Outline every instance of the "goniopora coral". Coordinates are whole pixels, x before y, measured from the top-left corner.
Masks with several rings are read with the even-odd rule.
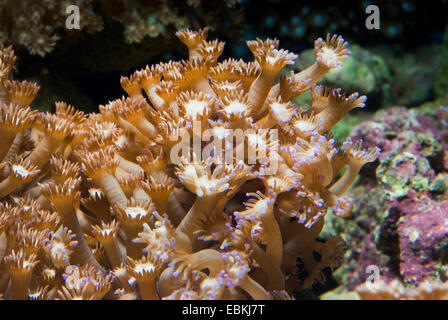
[[[340,148],[327,132],[351,109],[365,106],[366,97],[356,94],[346,95],[339,90],[320,87],[316,82],[328,71],[341,65],[350,53],[342,37],[334,35],[315,41],[316,63],[300,73],[277,77],[281,68],[294,63],[297,55],[279,48],[279,41],[275,39],[248,41],[248,46],[254,55],[253,62],[231,59],[218,62],[225,43],[207,40],[208,28],[197,31],[181,30],[176,36],[188,47],[189,59],[148,66],[120,80],[128,96],[100,106],[99,113],[86,114],[63,102],[56,102],[56,113],[37,112],[28,107],[40,88],[37,84],[8,80],[16,59],[11,47],[0,49],[0,291],[5,299],[283,299],[325,280],[322,269],[337,267],[345,244],[339,236],[323,242],[316,241],[322,229],[327,211],[343,217],[351,213],[353,202],[344,193],[351,186],[363,164],[376,160],[378,149],[365,151],[357,144],[347,141]],[[292,99],[310,89],[315,102],[307,111],[294,104]]]

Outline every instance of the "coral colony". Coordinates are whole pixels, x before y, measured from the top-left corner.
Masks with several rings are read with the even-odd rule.
[[[0,292],[4,299],[290,299],[316,282],[325,282],[323,268],[335,268],[341,260],[345,242],[339,237],[331,237],[325,242],[315,240],[322,230],[326,214],[347,217],[353,209],[352,200],[344,194],[354,181],[363,165],[376,159],[379,153],[377,148],[364,151],[359,144],[348,140],[340,145],[332,139],[329,130],[351,109],[365,106],[366,97],[316,85],[317,81],[328,71],[341,65],[350,53],[343,38],[335,35],[314,41],[315,63],[300,73],[277,76],[283,67],[294,62],[296,55],[278,47],[280,42],[275,39],[247,41],[255,60],[248,62],[232,59],[217,62],[225,44],[217,40],[207,41],[208,27],[198,31],[182,30],[175,34],[188,48],[189,60],[154,64],[120,79],[127,96],[99,106],[99,113],[86,114],[63,102],[56,102],[55,113],[37,112],[29,107],[39,89],[38,84],[11,80],[9,75],[16,59],[12,47],[0,47]],[[291,100],[309,90],[313,98],[313,105],[306,110],[295,105]]]

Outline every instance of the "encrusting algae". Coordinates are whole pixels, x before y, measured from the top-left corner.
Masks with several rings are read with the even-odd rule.
[[[198,31],[182,30],[175,34],[188,47],[189,59],[152,65],[120,80],[128,96],[100,106],[99,113],[86,114],[63,102],[56,102],[56,113],[37,112],[29,107],[39,88],[38,84],[8,80],[16,59],[11,47],[0,47],[0,291],[4,299],[287,299],[316,282],[324,282],[323,268],[335,268],[340,262],[345,243],[338,236],[324,242],[316,241],[328,210],[341,217],[349,216],[353,207],[352,200],[343,194],[354,181],[363,164],[376,160],[379,149],[364,151],[359,144],[351,141],[338,145],[328,132],[349,110],[365,105],[366,97],[321,87],[315,83],[328,71],[341,65],[351,53],[342,37],[334,35],[315,41],[316,63],[299,73],[278,77],[279,71],[298,57],[294,54],[280,48],[277,39],[247,41],[255,60],[250,62],[232,59],[217,62],[225,44],[216,40],[207,42],[208,27]],[[313,95],[313,105],[307,111],[297,106],[291,100],[309,90]]]

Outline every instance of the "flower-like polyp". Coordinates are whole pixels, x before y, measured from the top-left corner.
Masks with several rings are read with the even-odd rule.
[[[11,277],[11,287],[9,295],[9,299],[14,300],[25,300],[27,296],[28,292],[28,288],[30,283],[31,275],[32,271],[38,262],[36,254],[26,254],[23,249],[19,249],[18,251],[12,250],[10,254],[4,257],[5,265],[9,272]]]
[[[138,260],[133,260],[132,258],[128,258],[126,264],[126,268],[130,276],[134,277],[137,281],[139,285],[139,291],[143,299],[148,300],[158,300],[159,298],[156,288],[157,284],[156,281],[160,271],[161,267],[161,261],[157,257],[151,256],[153,254],[149,253]]]
[[[44,247],[46,254],[51,260],[55,267],[59,268],[68,266],[70,262],[70,258],[74,248],[78,243],[75,239],[75,235],[67,228],[64,228],[60,233],[56,234],[53,232],[50,236]]]
[[[133,258],[139,258],[142,254],[142,246],[133,242],[133,241],[137,236],[139,232],[143,230],[143,224],[149,222],[155,213],[155,209],[153,203],[150,201],[131,198],[125,206],[118,203],[113,206],[113,211],[120,222],[125,226],[126,238],[126,255]]]

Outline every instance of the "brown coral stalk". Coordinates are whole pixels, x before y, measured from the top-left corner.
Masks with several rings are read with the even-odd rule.
[[[206,196],[202,198],[197,197],[193,205],[188,212],[179,225],[176,230],[181,231],[187,235],[193,243],[196,239],[193,234],[199,227],[198,221],[202,219],[211,213],[215,207],[219,200],[219,198],[215,196],[206,197]]]
[[[270,260],[265,251],[258,246],[258,244],[253,244],[252,247],[253,251],[252,256],[257,262],[263,270],[267,280],[268,289],[271,291],[274,290],[285,290],[285,283],[283,275],[281,270],[279,266],[275,265],[271,259]]]
[[[105,172],[97,177],[95,180],[106,195],[110,203],[118,203],[124,205],[127,203],[127,198],[115,177],[111,174]]]
[[[10,161],[13,157],[17,155],[21,146],[22,142],[23,142],[24,134],[25,133],[21,132],[17,134],[14,139],[13,142],[9,148],[9,149],[3,160],[3,162]],[[1,154],[0,157],[1,159]]]
[[[6,159],[5,158],[13,143],[15,139],[16,135],[16,133],[9,130],[3,130],[0,126],[0,135],[1,139],[0,148],[0,160]]]
[[[248,94],[248,103],[253,106],[252,112],[256,120],[259,115],[259,112],[262,108],[268,96],[270,90],[275,78],[276,74],[264,73],[262,72],[260,75],[252,84]]]
[[[255,300],[270,300],[271,298],[266,290],[257,282],[248,276],[246,276],[239,284],[239,286],[243,289]]]
[[[29,161],[38,167],[42,168],[46,162],[47,163],[50,158],[51,154],[52,154],[59,148],[61,140],[55,139],[47,135],[44,138],[36,147],[27,158]]]
[[[8,101],[8,93],[4,85],[2,84],[0,84],[0,103],[7,103]]]

